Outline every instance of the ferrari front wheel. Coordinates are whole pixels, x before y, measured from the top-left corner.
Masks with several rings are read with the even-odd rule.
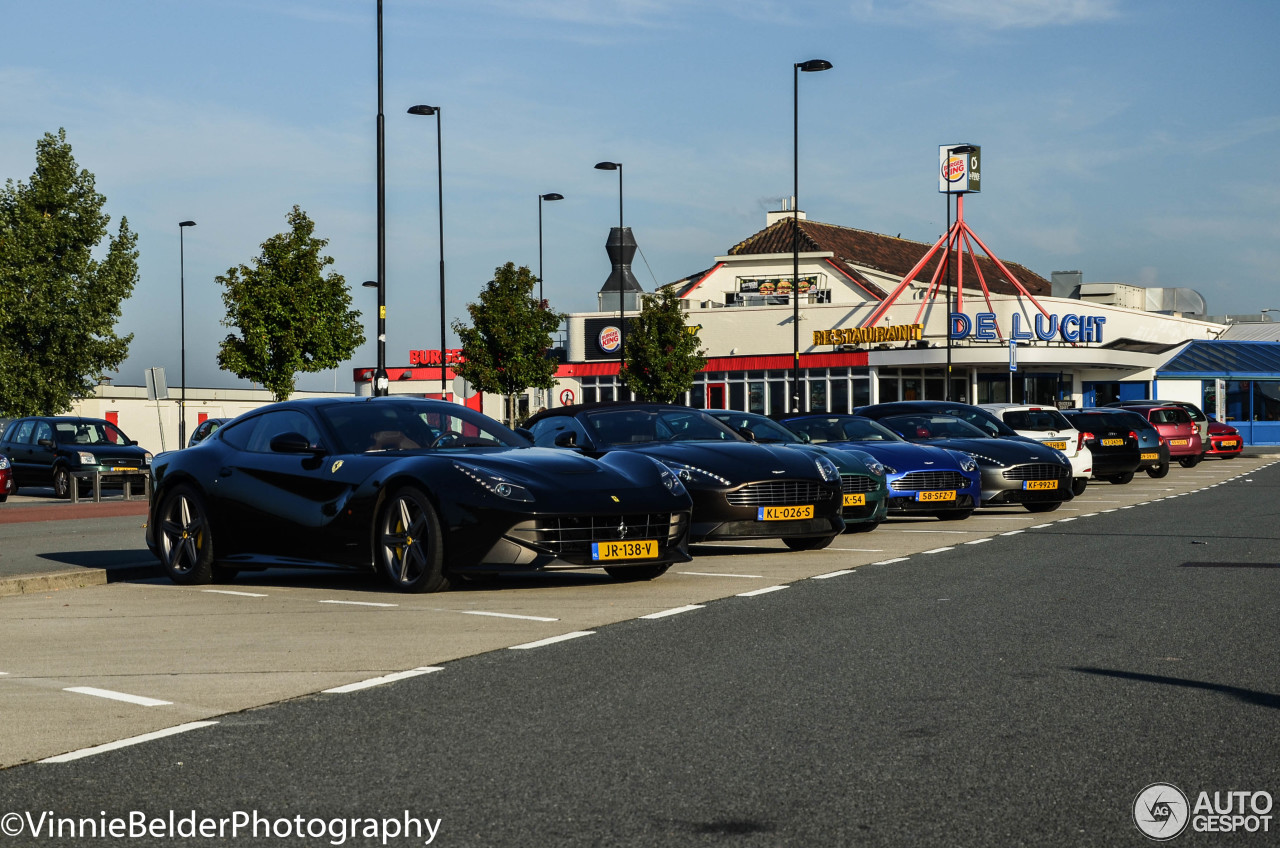
[[[193,488],[180,486],[165,495],[158,512],[158,553],[163,568],[174,583],[185,585],[208,584],[212,579],[214,546],[208,511],[203,499]]]
[[[411,593],[441,592],[449,587],[449,579],[443,568],[443,547],[439,520],[432,505],[423,492],[415,488],[403,488],[392,494],[380,509],[375,530],[375,554],[380,572],[398,590]]]

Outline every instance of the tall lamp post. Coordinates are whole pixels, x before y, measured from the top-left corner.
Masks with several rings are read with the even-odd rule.
[[[598,163],[593,167],[600,170],[617,170],[619,179],[619,244],[623,238],[623,180],[622,163],[616,162],[603,161]],[[620,369],[625,366],[625,343],[626,339],[625,308],[625,293],[624,282],[620,277],[619,281],[620,335],[620,355],[619,359]],[[621,382],[621,373],[619,378]]]
[[[945,195],[947,224],[946,229],[947,244],[943,259],[945,266],[947,298],[946,331],[946,375],[944,393],[944,400],[950,402],[952,398],[952,314],[954,310],[953,301],[951,254],[952,256],[951,215],[952,192],[949,187]],[[947,171],[946,180],[951,183],[949,172],[951,157],[957,154],[967,155],[976,149],[971,145],[961,145],[947,149],[942,168]],[[1012,373],[1011,375],[1011,390],[1012,394]]]
[[[386,396],[389,392],[389,382],[386,370],[386,232],[385,195],[385,135],[383,107],[383,0],[377,1],[377,94],[376,149],[377,225],[377,362],[373,395]]]
[[[407,110],[408,114],[422,116],[435,116],[437,120],[437,159],[439,238],[440,250],[439,277],[440,343],[440,375],[442,400],[447,391],[446,368],[446,327],[445,304],[445,275],[442,174],[442,138],[441,134],[442,108],[425,105],[415,105]]]
[[[184,235],[185,228],[195,226],[195,221],[183,221],[179,223],[180,241],[180,371],[181,388],[179,420],[179,449],[185,447],[186,441],[185,414],[185,278]]]
[[[828,61],[819,58],[793,64],[793,231],[792,235],[793,259],[793,275],[791,291],[791,297],[793,305],[793,374],[792,413],[802,413],[801,402],[799,320],[799,295],[800,283],[799,279],[798,170],[798,80],[800,72],[815,72],[828,70],[834,66]]]
[[[539,212],[538,221],[539,227],[538,231],[539,237],[539,270],[538,274],[539,292],[539,302],[540,306],[545,302],[543,292],[543,239],[542,216],[542,205],[544,201],[550,202],[564,199],[562,194],[557,193],[539,194]]]

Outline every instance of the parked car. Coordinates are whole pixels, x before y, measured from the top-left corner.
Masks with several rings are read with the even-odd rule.
[[[1189,413],[1181,406],[1132,406],[1123,408],[1145,417],[1160,433],[1169,449],[1170,458],[1175,459],[1184,467],[1190,468],[1198,464],[1203,457],[1204,449],[1197,424],[1192,419]]]
[[[193,430],[189,439],[187,447],[193,446],[201,442],[222,426],[231,420],[230,418],[208,418],[202,422]]]
[[[895,514],[926,515],[945,520],[967,519],[981,503],[982,491],[977,461],[967,454],[934,446],[911,444],[871,419],[847,414],[812,413],[783,419],[782,423],[789,429],[828,449],[870,454],[884,466],[889,490],[889,511]]]
[[[754,413],[725,410],[707,410],[711,415],[750,440],[763,444],[783,444],[799,450],[809,451],[825,456],[835,464],[840,474],[843,506],[842,513],[848,531],[865,532],[875,529],[886,517],[888,506],[887,496],[888,487],[883,464],[866,452],[851,450],[837,450],[814,444],[809,440],[768,417]]]
[[[1225,459],[1231,459],[1240,455],[1244,447],[1243,439],[1236,428],[1228,424],[1216,420],[1213,416],[1209,416],[1209,434],[1210,442],[1205,452],[1205,456],[1213,456]]]
[[[1116,413],[1123,416],[1138,437],[1140,454],[1140,463],[1136,471],[1144,471],[1150,478],[1159,479],[1167,476],[1170,465],[1170,451],[1166,440],[1155,426],[1146,418],[1136,411],[1128,409],[1117,409]]]
[[[1078,496],[1086,490],[1088,480],[1092,473],[1092,453],[1083,443],[1080,432],[1073,427],[1055,407],[1002,404],[983,404],[982,408],[997,416],[1017,434],[1036,440],[1063,453],[1072,464],[1072,493]]]
[[[690,497],[675,473],[643,455],[620,454],[599,459],[530,447],[527,439],[484,415],[456,404],[409,398],[308,399],[268,405],[219,429],[197,449],[164,453],[153,463],[154,489],[145,540],[174,582],[197,585],[244,570],[275,565],[337,567],[377,572],[402,592],[445,590],[456,575],[485,570],[529,571],[551,566],[600,568],[619,579],[653,579],[675,562],[687,562]]]
[[[1142,464],[1140,440],[1133,424],[1123,410],[1087,407],[1076,409],[1065,409],[1061,411],[1065,418],[1082,433],[1084,445],[1090,449],[1093,459],[1093,477],[1116,484],[1128,484]]]
[[[7,456],[0,454],[0,503],[5,502],[10,494],[15,493],[17,488],[12,471],[11,464]]]
[[[1107,404],[1106,407],[1123,408],[1160,406],[1177,406],[1183,408],[1197,425],[1202,442],[1207,442],[1209,435],[1208,425],[1209,419],[1199,406],[1191,402],[1154,399],[1117,401]]]
[[[939,413],[918,412],[902,413],[888,404],[862,408],[860,414],[877,420],[886,427],[911,442],[937,445],[966,453],[977,461],[981,473],[983,506],[1019,505],[1031,512],[1050,512],[1073,498],[1071,463],[1061,452],[1033,440],[997,437],[955,416]]]
[[[934,413],[954,416],[994,437],[1037,443],[1041,440],[1037,437],[1030,437],[1021,435],[992,410],[983,406],[952,401],[919,400],[915,401],[895,401],[854,409],[854,415],[861,415],[865,409],[877,409],[875,417],[880,418],[887,415],[919,413]]]
[[[530,418],[526,424],[537,445],[572,449],[593,457],[637,453],[657,459],[677,473],[693,498],[691,541],[776,538],[795,551],[824,548],[843,531],[841,483],[837,467],[825,456],[799,451],[783,445],[756,444],[703,411],[681,406],[652,403],[612,402],[566,406],[542,411]]]
[[[149,468],[153,455],[128,438],[116,425],[102,419],[67,416],[37,416],[14,419],[0,436],[0,452],[9,457],[17,487],[53,485],[56,497],[69,499],[75,472],[100,472],[102,483],[120,485]],[[83,478],[79,483],[82,494],[88,491],[91,483]]]

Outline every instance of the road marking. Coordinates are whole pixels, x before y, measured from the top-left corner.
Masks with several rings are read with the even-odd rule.
[[[536,648],[589,635],[594,635],[594,631],[578,631],[557,636],[509,647],[509,649],[516,650],[523,650]]]
[[[744,574],[722,573],[692,572],[676,572],[679,574],[695,576],[723,577],[738,578],[763,579],[763,575],[752,575]]]
[[[777,585],[737,594],[740,597],[750,597],[782,590],[788,588],[786,585]]]
[[[948,546],[950,547],[944,547],[928,550],[921,552],[924,554],[936,554],[948,551],[954,550],[954,547]]]
[[[989,542],[993,540],[989,537],[987,538],[982,538],[968,541],[963,544],[970,545],[974,545]]]
[[[1127,505],[1120,507],[1120,509],[1128,509],[1133,508],[1133,505]]]
[[[853,569],[844,569],[811,577],[810,579],[827,579],[845,575],[855,573]]]
[[[172,702],[92,687],[66,687],[64,691],[72,692],[125,702],[143,706],[156,706],[171,705]]]
[[[389,674],[324,690],[323,693],[340,694],[361,690],[433,672],[442,671],[443,667],[420,667],[413,669]]]
[[[247,597],[267,597],[268,595],[260,593],[256,593],[228,590],[210,589],[206,589],[202,592]]]
[[[524,620],[546,622],[554,622],[560,620],[556,618],[524,615],[485,611],[469,610],[441,610],[439,611],[454,612],[465,614]]]
[[[391,608],[398,607],[398,604],[389,603],[365,602],[338,600],[322,600],[318,602],[323,604],[346,605],[350,605],[374,607],[385,608]]]
[[[965,520],[976,520],[980,519],[987,520],[1021,520],[1026,516],[994,515],[990,515],[976,514]]]
[[[883,565],[895,563],[908,561],[910,557],[900,557],[886,560],[873,563],[871,564],[875,565]]]
[[[106,752],[182,733],[193,730],[218,724],[218,721],[196,721],[140,735],[39,760],[40,763],[63,763]]]
[[[1046,523],[1032,526],[1027,529],[1040,529],[1050,527],[1052,526],[1052,522],[1050,523]]]
[[[957,534],[966,535],[983,531],[940,530],[912,530],[908,529],[901,532],[910,533],[924,533],[947,534]]]
[[[684,606],[670,609],[663,611],[641,616],[642,619],[657,619],[699,609],[704,608],[704,605],[692,604]]]
[[[1115,508],[1109,508],[1111,509],[1106,509],[1099,511],[1102,513],[1111,513],[1117,511],[1117,509]]]
[[[1099,514],[1097,513],[1090,513],[1079,516],[1080,517],[1093,517]]]
[[[1062,523],[1076,520],[1076,517],[1068,517],[1066,518],[1058,519],[1056,523]]]
[[[884,549],[866,549],[854,548],[850,549],[838,548],[829,548],[825,550],[840,552],[884,552]]]
[[[999,534],[1003,536],[1008,536],[1020,534],[1026,531],[1020,529],[1018,530],[1010,531]]]

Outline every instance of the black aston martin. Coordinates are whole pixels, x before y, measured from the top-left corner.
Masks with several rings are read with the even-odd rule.
[[[778,538],[794,551],[822,549],[844,530],[841,483],[838,469],[827,457],[778,445],[755,444],[705,412],[683,406],[624,402],[574,405],[542,411],[526,422],[539,446],[573,448],[595,458],[638,453],[658,459],[678,474],[693,496],[691,541]]]
[[[663,464],[641,454],[621,453],[600,459],[532,447],[526,438],[481,414],[455,404],[407,398],[304,399],[267,406],[230,422],[190,449],[162,454],[152,464],[153,486],[146,542],[172,579],[181,584],[207,583],[244,570],[278,566],[323,566],[378,571],[403,592],[425,592],[446,589],[452,576],[470,571],[600,567],[619,579],[652,579],[676,562],[687,562],[691,498],[677,475]]]

